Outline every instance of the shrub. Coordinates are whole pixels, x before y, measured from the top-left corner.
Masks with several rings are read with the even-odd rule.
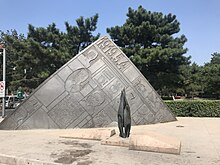
[[[220,100],[184,100],[182,101],[164,101],[170,109],[176,116],[187,117],[220,117]]]

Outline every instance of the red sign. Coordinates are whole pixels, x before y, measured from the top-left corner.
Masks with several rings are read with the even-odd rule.
[[[5,97],[5,81],[0,81],[0,97]]]

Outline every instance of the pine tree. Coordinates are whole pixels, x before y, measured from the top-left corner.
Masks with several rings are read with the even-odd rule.
[[[156,89],[161,92],[165,90],[171,93],[175,92],[176,88],[182,85],[179,73],[179,69],[181,65],[188,65],[190,57],[183,56],[187,51],[187,49],[183,47],[187,40],[185,36],[175,37],[180,30],[180,23],[177,21],[176,16],[171,14],[165,15],[159,12],[154,12],[148,11],[141,6],[140,5],[136,11],[130,8],[128,10],[126,22],[122,26],[118,26],[107,28],[107,31],[113,40],[117,45],[121,47],[124,52],[134,63],[155,88]]]

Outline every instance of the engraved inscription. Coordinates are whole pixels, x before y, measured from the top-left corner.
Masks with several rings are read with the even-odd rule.
[[[108,117],[109,116],[105,114],[104,111],[99,112],[96,116],[94,116],[92,120],[96,128],[97,127],[102,127],[107,125],[111,123],[111,119]]]
[[[134,100],[135,98],[134,92],[133,94],[131,91],[130,95],[130,97],[131,95],[130,100]]]
[[[116,56],[112,56],[111,59],[117,66],[120,70],[123,70],[128,67],[129,63],[128,61],[123,54],[120,54]]]
[[[100,106],[105,100],[102,93],[99,91],[95,91],[93,94],[88,96],[87,99],[87,104],[88,106],[92,106],[97,107],[95,106]]]
[[[91,75],[89,70],[85,68],[80,68],[82,69],[79,69],[73,72],[67,79],[65,83],[65,89],[69,92],[73,93],[81,91],[85,86],[87,84],[88,84],[91,78]]]
[[[59,125],[60,128],[66,128],[70,123],[78,118],[84,111],[84,110],[81,106],[75,99],[76,95],[74,94],[70,94],[72,95],[69,95],[61,101],[50,111],[49,111],[48,115],[52,118],[55,123]]]
[[[103,61],[99,59],[100,60],[98,60],[92,64],[89,68],[89,70],[90,70],[92,74],[98,71],[98,70],[102,69],[102,68],[105,64]]]
[[[96,50],[92,49],[89,50],[81,54],[78,58],[83,65],[87,68],[91,66],[92,64],[91,65],[92,61],[94,61],[98,56],[98,52]]]
[[[122,89],[122,84],[118,81],[117,80],[115,85],[114,83],[111,87],[110,85],[110,90],[112,94],[116,93],[120,88],[121,87]]]
[[[126,93],[127,94],[127,98],[130,106],[131,112],[132,115],[143,103],[139,96],[138,97],[137,93],[134,92],[133,89],[129,88]]]
[[[147,97],[146,89],[144,85],[140,83],[139,82],[136,86],[136,88],[139,92],[144,98]]]
[[[90,93],[89,94],[88,96],[83,99],[80,103],[89,114],[94,116],[97,113],[101,110],[103,109],[103,108],[108,102],[106,98],[107,98],[103,91],[101,91],[101,90],[97,88],[98,89],[96,89]]]
[[[154,114],[150,111],[146,105],[144,105],[133,114],[133,118],[134,122],[138,125],[143,124],[153,123],[155,119],[155,118]]]
[[[101,76],[97,78],[98,83],[101,84],[102,87],[106,85],[108,81],[104,76],[105,75],[99,75]]]
[[[97,44],[99,47],[100,48],[104,51],[102,52],[106,52],[106,49],[107,51],[109,47],[113,47],[115,47],[113,45],[111,46],[111,44],[110,40],[106,39],[107,38],[104,38],[100,39],[100,40]]]
[[[94,128],[95,126],[91,116],[87,116],[83,121],[84,122],[82,122],[78,125],[81,126],[83,128]]]
[[[117,80],[114,85],[113,83],[110,87],[110,93],[113,94],[117,93],[119,91],[121,91],[119,90],[123,88],[123,86],[121,82]]]
[[[88,51],[89,52],[85,55],[88,59],[90,63],[91,61],[97,58],[98,54],[98,52],[96,50],[92,49]]]
[[[108,93],[111,99],[113,99],[118,95],[119,95],[121,91],[125,86],[119,79],[115,78],[112,82],[107,85],[103,90],[107,93]]]
[[[143,78],[138,78],[134,85],[137,90],[144,98],[148,97],[149,93],[153,90],[150,88],[148,88],[150,87],[146,85],[148,84],[144,83],[145,82],[141,79]]]
[[[130,63],[126,57],[120,50],[120,49],[115,46],[112,42],[105,38],[104,38],[100,40],[101,41],[97,43],[98,46],[103,52],[117,67],[119,69],[123,71],[124,70],[130,65]]]
[[[105,69],[96,75],[94,78],[96,81],[101,87],[102,88],[108,84],[114,77],[111,71],[107,68]]]

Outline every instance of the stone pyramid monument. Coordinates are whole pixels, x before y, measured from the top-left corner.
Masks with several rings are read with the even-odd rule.
[[[146,79],[124,53],[107,37],[102,37],[82,51],[63,66],[46,80],[21,104],[17,107],[15,111],[4,119],[0,125],[0,129],[31,129],[44,128],[48,129],[57,128],[73,128],[77,127],[81,128],[98,127],[105,127],[113,122],[117,122],[117,113],[119,105],[119,99],[121,91],[124,87],[126,90],[126,96],[131,109],[132,125],[139,125],[162,122],[174,121],[176,118],[162,101],[160,97]]]

